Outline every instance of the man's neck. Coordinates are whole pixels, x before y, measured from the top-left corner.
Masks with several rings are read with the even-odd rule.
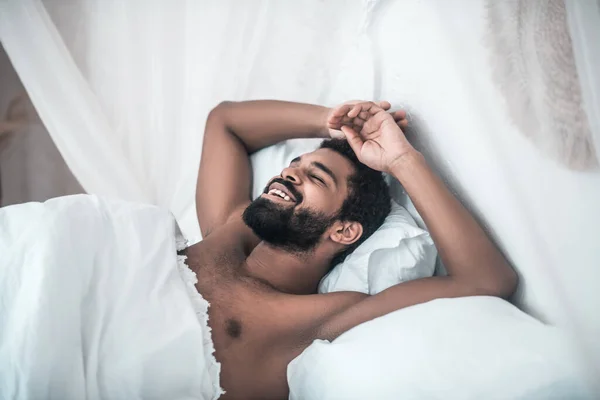
[[[298,254],[280,248],[274,247],[262,241],[252,252],[247,258],[245,267],[249,275],[253,277],[267,282],[276,289],[285,293],[298,294],[310,294],[315,293],[319,282],[323,275],[328,269],[329,261],[318,251]]]

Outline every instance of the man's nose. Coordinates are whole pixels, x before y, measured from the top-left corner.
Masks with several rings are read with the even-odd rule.
[[[288,167],[283,170],[281,175],[283,179],[284,179],[294,184],[300,184],[301,180],[299,172],[294,168]]]

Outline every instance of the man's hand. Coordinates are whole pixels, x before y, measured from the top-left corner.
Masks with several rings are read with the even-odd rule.
[[[379,103],[369,102],[359,102],[343,104],[331,110],[328,120],[328,128],[341,130],[360,161],[371,168],[376,170],[389,173],[395,164],[404,155],[409,152],[415,151],[404,135],[401,128],[406,127],[408,123],[405,111],[398,111],[391,113],[386,112],[391,106],[389,102],[384,101]]]
[[[355,131],[359,132],[368,116],[367,113],[360,113],[354,117],[349,117],[348,113],[352,110],[354,106],[362,104],[374,104],[386,111],[391,107],[390,102],[384,101],[375,103],[358,100],[352,100],[343,103],[329,110],[327,117],[327,122],[326,122],[329,133],[332,138],[345,138],[345,135],[341,131],[341,127],[345,125],[352,127]]]

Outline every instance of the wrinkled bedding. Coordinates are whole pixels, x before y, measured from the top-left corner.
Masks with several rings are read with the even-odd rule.
[[[42,203],[29,203],[0,209],[0,399],[185,399],[216,399],[221,393],[218,377],[220,366],[213,357],[213,347],[207,322],[207,303],[194,289],[195,275],[178,258],[176,251],[176,224],[170,213],[157,207],[82,195],[59,198]]]

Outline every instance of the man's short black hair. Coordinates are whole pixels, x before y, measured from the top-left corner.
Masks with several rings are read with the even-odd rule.
[[[360,239],[336,255],[332,261],[332,267],[343,261],[347,255],[353,251],[380,227],[391,210],[391,200],[388,187],[381,172],[372,169],[361,163],[348,143],[345,139],[329,139],[322,142],[319,148],[333,150],[350,160],[356,170],[348,179],[349,193],[338,214],[337,219],[344,221],[357,221],[363,226],[363,233]]]

